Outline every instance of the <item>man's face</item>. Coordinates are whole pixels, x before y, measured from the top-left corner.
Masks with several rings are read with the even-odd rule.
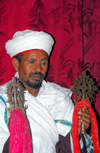
[[[48,65],[48,56],[46,52],[45,51],[35,50],[33,51],[31,51],[23,53],[22,59],[20,63],[19,64],[19,77],[20,81],[21,81],[26,85],[35,89],[39,89],[47,71]]]

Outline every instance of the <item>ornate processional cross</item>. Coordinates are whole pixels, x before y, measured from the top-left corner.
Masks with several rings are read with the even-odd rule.
[[[74,80],[74,84],[71,88],[71,89],[73,92],[74,94],[75,92],[75,97],[78,97],[76,101],[76,103],[81,100],[85,98],[87,99],[89,103],[92,103],[93,96],[95,95],[96,91],[98,91],[98,87],[96,85],[95,80],[94,82],[92,77],[91,79],[90,76],[85,73],[87,72],[83,71],[81,75],[80,74],[78,79],[77,77],[75,82]]]
[[[24,101],[25,103],[24,94],[24,89],[19,82],[16,77],[13,77],[13,80],[9,83],[7,87],[8,101],[6,101],[10,104],[10,108],[8,108],[9,114],[11,114],[14,109],[18,110],[19,109],[25,113],[25,111],[27,108],[27,106],[24,107]]]
[[[86,98],[91,105],[94,96],[98,90],[98,88],[95,81],[88,75],[87,75],[85,71],[83,71],[81,75],[80,74],[78,79],[77,77],[75,82],[74,80],[74,84],[71,88],[71,89],[75,95],[73,96],[78,98],[77,99],[75,102],[76,102],[76,107],[77,105],[77,103],[81,100],[85,98],[85,100]],[[82,129],[82,133],[85,133],[85,129],[84,125],[81,125]],[[84,112],[84,108],[80,108],[82,109],[80,110]]]

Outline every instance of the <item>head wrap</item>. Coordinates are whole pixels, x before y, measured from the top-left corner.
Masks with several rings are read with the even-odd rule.
[[[46,52],[47,52],[47,53],[49,56],[52,49],[53,43],[54,45],[54,40],[51,35],[45,32],[41,31],[35,31],[27,29],[28,30],[21,31],[17,31],[14,35],[12,39],[7,41],[5,45],[5,47],[7,51],[7,53],[12,57],[10,58],[14,57],[14,56],[27,51],[35,50],[39,49],[37,50],[42,50]]]

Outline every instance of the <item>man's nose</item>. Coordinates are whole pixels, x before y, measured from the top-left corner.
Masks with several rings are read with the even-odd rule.
[[[42,68],[40,63],[37,63],[35,68],[36,68],[37,71],[40,72],[42,71]]]

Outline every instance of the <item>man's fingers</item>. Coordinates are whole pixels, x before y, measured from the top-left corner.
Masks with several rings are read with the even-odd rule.
[[[79,118],[83,117],[90,120],[91,117],[88,109],[84,109],[84,112],[80,110],[78,113]]]
[[[79,116],[79,121],[81,122],[85,121],[83,122],[86,122],[90,124],[90,117],[84,116]]]
[[[81,111],[81,109],[78,113],[79,121],[78,122],[79,128],[80,130],[80,125],[83,124],[85,125],[86,129],[87,130],[90,124],[91,118],[90,114],[88,109],[84,107],[84,112]]]

